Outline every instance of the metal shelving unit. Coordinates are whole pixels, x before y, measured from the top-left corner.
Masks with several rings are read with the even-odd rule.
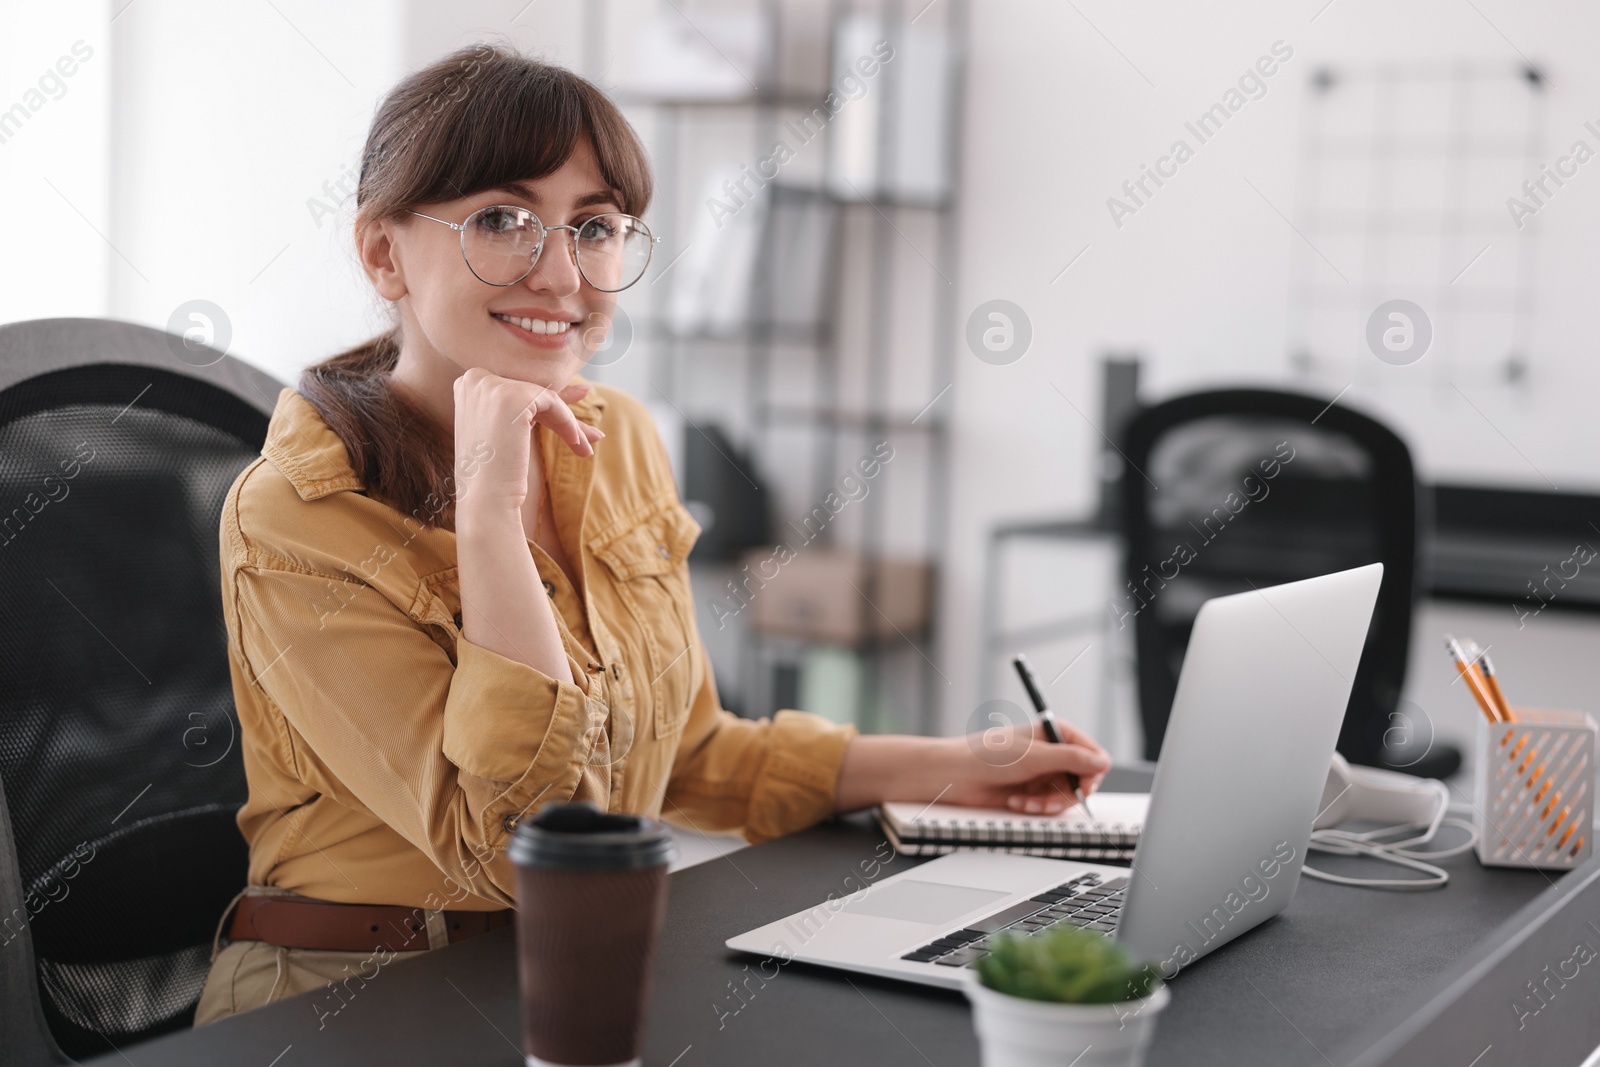
[[[876,130],[879,186],[859,196],[840,196],[828,179],[837,125],[818,136],[815,182],[770,181],[771,204],[820,202],[832,219],[820,318],[814,324],[775,321],[782,250],[762,245],[752,274],[748,317],[738,330],[678,332],[666,313],[669,285],[652,293],[650,321],[636,323],[636,335],[653,346],[649,385],[694,424],[715,414],[760,471],[773,471],[799,454],[808,470],[806,500],[818,500],[872,443],[887,439],[896,450],[896,468],[881,477],[917,478],[925,530],[917,557],[933,564],[927,625],[914,633],[877,637],[877,573],[868,565],[858,607],[861,639],[846,647],[860,665],[857,705],[862,730],[936,731],[942,676],[933,662],[941,561],[947,536],[950,384],[953,380],[955,270],[967,0],[932,5],[898,0],[836,0],[799,9],[783,0],[757,0],[771,34],[772,75],[739,99],[685,99],[616,92],[618,105],[649,116],[658,183],[657,215],[679,220],[702,179],[689,155],[691,138],[705,123],[748,119],[751,159],[763,159],[785,114],[818,108],[826,92],[792,89],[803,80],[785,66],[792,56],[787,24],[798,17],[827,18],[822,77],[804,81],[826,87],[833,79],[841,21],[855,14],[875,15],[895,50],[910,25],[941,27],[948,43],[948,102],[943,138],[948,185],[938,199],[909,200],[882,193],[896,188],[895,104],[905,63],[885,62],[868,91],[881,94]],[[926,377],[925,395],[897,380],[891,361],[897,325],[890,313],[907,279],[893,262],[911,226],[933,235],[934,250],[910,246],[931,270],[927,351],[916,361]],[[814,643],[748,629],[741,659],[750,689],[741,702],[749,714],[765,714],[793,698],[774,683],[774,675]],[[891,492],[876,487],[863,498],[848,541],[834,522],[817,542],[824,548],[860,552],[868,561],[906,552],[889,549],[894,524],[914,517],[889,509]],[[699,357],[738,367],[744,378],[739,411],[698,411],[694,389],[685,387]],[[585,55],[593,62],[608,51],[603,36],[610,22],[603,2],[587,5]],[[887,313],[870,315],[864,338],[838,328],[846,294]],[[779,359],[806,361],[809,396],[781,395],[784,383],[773,373]],[[915,662],[916,691],[885,693],[896,657]],[[866,257],[847,256],[847,236],[866,241]],[[865,382],[857,404],[847,403],[848,378]],[[691,26],[700,9],[686,3],[672,6]]]

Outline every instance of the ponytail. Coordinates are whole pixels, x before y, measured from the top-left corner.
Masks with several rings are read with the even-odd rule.
[[[424,526],[454,530],[453,435],[426,410],[393,386],[391,374],[400,355],[398,327],[303,370],[296,389],[310,402],[345,445],[351,465],[369,495],[409,515]]]

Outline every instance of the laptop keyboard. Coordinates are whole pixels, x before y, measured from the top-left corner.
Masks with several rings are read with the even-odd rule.
[[[1089,873],[1054,888],[1036,893],[1033,898],[1009,906],[902,956],[905,960],[952,967],[969,967],[985,956],[992,941],[1002,930],[1021,936],[1029,936],[1064,923],[1109,934],[1114,928],[1122,906],[1128,878],[1120,877],[1103,882],[1098,874]]]

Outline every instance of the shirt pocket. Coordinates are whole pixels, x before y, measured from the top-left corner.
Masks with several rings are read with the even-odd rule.
[[[685,561],[702,528],[675,498],[653,507],[613,538],[591,546],[592,553],[607,567],[618,595],[634,619],[639,644],[643,647],[645,676],[632,679],[635,692],[649,694],[656,738],[672,737],[682,731],[699,681],[700,662],[693,649],[692,598]]]
[[[453,571],[447,576],[424,576],[419,582],[411,604],[406,612],[447,654],[453,666],[457,663],[458,645],[462,623],[459,607],[459,598],[456,579]]]

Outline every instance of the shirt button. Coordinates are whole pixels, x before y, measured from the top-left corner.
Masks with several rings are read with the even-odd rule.
[[[665,544],[658,544],[657,547],[658,554],[663,558],[669,558],[670,552]]]
[[[517,821],[517,817],[511,813],[504,816],[502,824],[505,830],[509,833],[515,832]]]
[[[611,668],[612,675],[614,679],[620,679],[621,673],[622,673],[620,664],[613,662]]]
[[[556,590],[553,582],[546,580],[541,583],[550,598],[554,598]]]

